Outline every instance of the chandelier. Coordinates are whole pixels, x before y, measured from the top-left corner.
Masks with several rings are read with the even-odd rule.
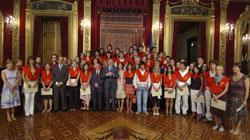
[[[17,28],[17,20],[12,16],[10,16],[6,18],[6,21],[5,19],[7,29],[12,30],[18,29]]]
[[[247,45],[248,44],[250,40],[250,36],[247,34],[243,36],[242,39],[242,43],[243,45]]]
[[[162,23],[158,22],[157,22],[153,25],[152,29],[153,27],[153,30],[158,31],[160,34],[161,36],[162,32],[162,27],[163,29]]]
[[[225,30],[226,31],[224,31],[228,40],[231,40],[233,35],[234,25],[229,23],[226,23]]]
[[[89,29],[91,25],[90,21],[86,19],[84,19],[83,21],[82,19],[80,26],[81,24],[81,30],[83,31]]]

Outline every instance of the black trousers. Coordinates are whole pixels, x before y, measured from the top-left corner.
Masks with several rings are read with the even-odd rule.
[[[157,95],[156,97],[152,97],[152,101],[153,107],[160,107],[160,99],[158,99]]]
[[[93,104],[93,109],[96,110],[97,108],[97,104],[98,106],[98,110],[102,110],[102,102],[103,98],[102,91],[98,91],[97,89],[93,92],[92,93],[92,98],[91,96]]]
[[[79,89],[80,91],[79,87],[69,87],[69,109],[77,109],[78,105],[79,97]]]
[[[66,86],[62,86],[60,87],[54,86],[54,94],[53,92],[54,96],[54,101],[53,99],[54,103],[54,110],[57,111],[59,110],[59,104],[60,102],[63,110],[67,109],[66,94]]]

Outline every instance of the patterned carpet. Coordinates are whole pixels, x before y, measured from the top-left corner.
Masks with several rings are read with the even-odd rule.
[[[169,117],[162,113],[160,116],[154,116],[151,114],[148,116],[141,114],[141,115],[113,112],[110,111],[106,112],[83,112],[79,110],[75,112],[62,112],[42,114],[37,112],[33,118],[18,117],[15,122],[7,123],[4,110],[0,110],[0,139],[3,140],[37,140],[85,140],[104,140],[108,139],[125,140],[172,140],[213,140],[250,140],[250,122],[244,122],[239,136],[233,136],[227,131],[223,133],[220,133],[211,129],[213,125],[212,123],[197,122],[196,120],[181,115]]]

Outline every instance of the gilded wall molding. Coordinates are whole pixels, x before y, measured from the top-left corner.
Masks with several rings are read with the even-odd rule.
[[[167,0],[166,3],[166,7],[164,27],[164,51],[167,55],[172,57],[173,43],[173,39],[174,22],[177,21],[184,21],[188,22],[189,21],[206,22],[206,52],[207,52],[205,57],[206,57],[207,62],[208,62],[213,59],[214,49],[214,37],[215,21],[215,17],[214,12],[215,8],[212,0],[211,6],[210,8],[200,5],[199,4],[195,2],[192,4],[188,4],[184,3],[180,5],[178,5],[181,1],[178,2],[176,6],[171,6],[169,1]],[[188,13],[191,10],[186,10],[186,7],[190,7],[191,9],[193,8],[194,10],[192,14]],[[197,12],[196,15],[194,13],[195,9],[200,9],[205,12],[199,13],[201,12]],[[172,9],[176,9],[179,11],[174,10]],[[171,5],[173,5],[173,3],[171,3]]]
[[[26,12],[26,16],[25,39],[25,57],[26,63],[28,57],[33,55],[33,47],[34,27],[34,22],[35,16],[56,16],[54,17],[67,16],[68,18],[68,57],[71,59],[73,59],[77,56],[78,52],[78,11],[77,9],[78,5],[77,1],[74,1],[74,3],[58,0],[44,0],[32,2],[29,1],[31,0],[27,0],[26,4],[27,4]],[[51,1],[60,2],[64,3],[68,5],[72,5],[72,10],[70,11],[66,9],[67,10],[54,10],[56,9],[50,10],[38,10],[31,5],[34,3],[43,2],[46,1]]]
[[[226,37],[226,35],[223,30],[225,29],[225,26],[227,22],[227,8],[229,1],[227,0],[221,0],[220,3],[220,10],[221,8],[220,15],[220,34],[219,51],[219,64],[223,66],[225,70],[226,64],[226,40],[227,42]]]
[[[242,38],[245,32],[247,23],[249,26],[250,24],[250,13],[249,4],[245,9],[245,10],[240,16],[237,20],[235,26],[235,36],[234,53],[234,62],[241,62],[242,54]],[[250,50],[249,46],[250,44],[248,44],[248,57],[250,54]],[[250,33],[248,30],[248,34]]]
[[[16,29],[12,31],[12,58],[16,60],[19,59],[19,45],[20,29],[20,0],[14,0],[13,5],[14,9],[13,7],[13,17],[15,17],[17,21],[17,27]]]
[[[83,52],[90,51],[91,49],[91,26],[90,26],[86,28],[84,28],[83,33]],[[84,0],[84,19],[82,20],[87,21],[90,23],[91,23],[91,0]]]
[[[3,47],[4,33],[4,20],[2,11],[0,9],[0,68],[4,67],[3,66]]]
[[[161,0],[153,0],[153,8],[152,23],[152,28],[153,44],[155,48],[156,46],[157,51],[159,51],[159,42],[160,32],[159,28],[160,20],[159,22],[160,14],[160,4]]]

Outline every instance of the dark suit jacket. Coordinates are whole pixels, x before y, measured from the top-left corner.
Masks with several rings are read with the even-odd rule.
[[[116,89],[117,87],[117,78],[119,78],[119,75],[118,70],[114,65],[111,70],[112,71],[109,71],[109,67],[105,67],[103,71],[103,76],[102,76],[104,80],[104,89],[109,89],[110,87]],[[109,72],[112,72],[113,74],[113,76],[107,76],[105,75]]]
[[[96,71],[94,71],[93,70],[92,75],[90,80],[91,92],[95,92],[97,90],[100,92],[104,91],[103,90],[103,84],[104,80],[102,78],[103,72],[101,69],[98,76],[98,78],[96,78]],[[98,89],[93,85],[96,83],[98,83],[99,88]]]
[[[54,83],[58,82],[62,82],[64,87],[65,85],[66,87],[66,85],[68,78],[69,73],[68,72],[68,67],[64,65],[63,66],[61,71],[60,72],[59,65],[56,66],[54,66],[53,69],[52,75],[52,79],[54,82]],[[55,83],[54,85],[56,85]]]

